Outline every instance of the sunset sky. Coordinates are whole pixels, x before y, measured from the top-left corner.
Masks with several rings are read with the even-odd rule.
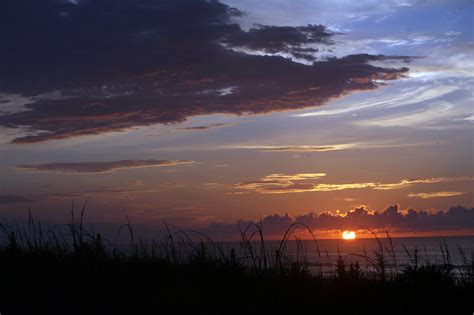
[[[87,220],[105,224],[122,223],[127,215],[134,224],[152,227],[165,220],[181,226],[223,229],[240,220],[274,220],[284,224],[302,220],[317,229],[339,230],[353,224],[410,233],[424,231],[474,233],[474,127],[474,57],[473,1],[371,0],[241,0],[237,1],[163,0],[41,0],[10,0],[0,2],[0,131],[0,218],[25,218],[29,206],[35,217],[53,223],[67,221],[73,200],[79,208],[87,201]],[[328,211],[334,216],[325,221],[317,216]],[[462,205],[436,217],[435,212]],[[356,208],[344,217],[336,217]]]

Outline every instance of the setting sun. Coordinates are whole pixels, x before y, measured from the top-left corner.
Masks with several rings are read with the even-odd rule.
[[[345,240],[351,240],[356,238],[356,233],[353,231],[352,231],[347,230],[342,233],[342,238]]]

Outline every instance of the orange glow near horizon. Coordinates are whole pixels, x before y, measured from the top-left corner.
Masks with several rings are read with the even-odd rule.
[[[352,231],[347,230],[342,233],[342,238],[345,240],[352,240],[356,238],[356,233],[353,231]]]

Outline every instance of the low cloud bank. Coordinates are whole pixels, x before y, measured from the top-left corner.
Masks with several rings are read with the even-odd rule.
[[[309,227],[313,232],[334,230],[357,229],[388,230],[394,233],[411,232],[422,232],[433,231],[438,232],[460,230],[469,230],[474,231],[474,208],[466,208],[462,206],[458,206],[452,207],[446,211],[441,211],[433,212],[425,210],[421,210],[417,211],[412,209],[402,211],[399,205],[395,204],[382,211],[370,211],[364,207],[354,209],[342,214],[323,213],[319,214],[311,212],[307,214],[292,216],[287,214],[283,215],[275,214],[264,217],[261,222],[265,233],[271,235],[283,235],[290,225],[297,223],[303,224]],[[253,223],[260,224],[260,222],[248,221],[238,221],[237,224],[230,224],[214,223],[205,228],[205,232],[211,235],[227,238],[233,238],[238,237],[236,225],[244,228]],[[305,229],[302,225],[294,227],[297,229]]]

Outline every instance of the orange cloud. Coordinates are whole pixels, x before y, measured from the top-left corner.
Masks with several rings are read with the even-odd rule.
[[[257,146],[259,145],[251,146],[237,146],[232,148],[241,149],[246,149],[255,150],[263,152],[320,152],[333,151],[347,149],[356,147],[357,144],[336,144],[334,145],[321,146],[313,145],[300,145],[278,146]]]
[[[299,189],[310,188],[306,185],[312,185],[304,182],[311,180],[316,180],[327,175],[324,173],[308,173],[286,174],[276,173],[265,176],[259,180],[242,182],[235,185],[238,189],[249,190],[253,190],[262,193],[271,192],[275,193],[284,190],[296,190],[294,192]]]
[[[407,179],[403,179],[398,182],[392,183],[365,182],[357,183],[321,183],[315,184],[309,180],[319,179],[327,174],[321,173],[315,174],[305,174],[310,176],[305,177],[300,174],[287,175],[283,174],[272,174],[255,181],[250,181],[239,183],[235,185],[238,189],[251,190],[259,193],[266,194],[298,193],[307,192],[323,192],[338,191],[352,189],[396,190],[405,188],[415,184],[424,184],[449,183],[474,180],[474,177],[458,177],[454,178],[442,177],[425,178]]]
[[[441,198],[457,196],[465,194],[467,192],[449,191],[437,191],[439,192],[419,193],[412,193],[408,194],[408,197],[415,198],[428,199],[437,198]]]

